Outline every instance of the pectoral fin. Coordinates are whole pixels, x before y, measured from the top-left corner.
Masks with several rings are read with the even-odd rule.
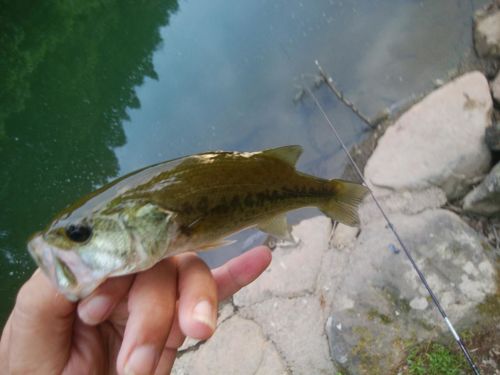
[[[281,240],[291,241],[293,238],[290,232],[290,228],[288,224],[287,218],[285,214],[280,215],[276,216],[271,219],[263,221],[259,224],[258,224],[257,228],[262,231],[270,234],[276,237]]]

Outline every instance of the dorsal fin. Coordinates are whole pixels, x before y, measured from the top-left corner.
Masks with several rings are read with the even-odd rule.
[[[298,145],[288,145],[290,146],[285,146],[266,150],[262,151],[262,154],[276,158],[294,167],[303,150],[302,146]]]

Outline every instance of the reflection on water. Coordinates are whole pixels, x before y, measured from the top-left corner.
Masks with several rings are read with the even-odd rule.
[[[31,7],[28,1],[3,3],[1,26],[6,32],[1,32],[2,58],[0,103],[0,181],[0,201],[2,205],[0,220],[0,313],[4,315],[20,282],[32,272],[33,264],[25,249],[26,238],[34,231],[43,228],[51,216],[67,204],[117,175],[120,166],[113,150],[127,141],[121,124],[127,117],[127,109],[140,107],[140,103],[134,88],[141,85],[146,77],[157,78],[152,62],[153,53],[161,41],[159,29],[167,24],[171,13],[177,10],[177,1],[159,1],[137,2],[86,0],[69,2],[45,2],[39,9],[28,11]]]
[[[339,176],[345,159],[309,99],[297,104],[293,100],[300,85],[313,83],[314,62],[318,58],[344,92],[362,111],[371,116],[384,107],[431,88],[433,79],[444,77],[464,59],[471,50],[471,13],[482,1],[459,0],[454,2],[369,0],[334,1],[262,0],[252,1],[194,0],[181,2],[160,0],[143,2],[100,0],[43,3],[35,8],[27,0],[12,2],[0,1],[0,203],[0,321],[4,318],[19,285],[34,269],[25,248],[26,237],[47,224],[53,214],[82,195],[116,176],[151,163],[209,149],[254,150],[297,143],[306,148],[298,168],[323,177]],[[352,145],[363,137],[364,125],[326,90],[320,88],[318,95],[339,127],[347,143]],[[217,252],[208,259],[210,264],[216,264],[240,251],[240,247]]]

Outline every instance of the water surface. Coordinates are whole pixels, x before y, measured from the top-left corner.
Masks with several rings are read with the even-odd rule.
[[[392,1],[388,0],[314,1],[257,0],[253,1],[153,1],[143,2],[102,0],[43,3],[36,8],[27,1],[3,2],[0,17],[0,252],[0,320],[5,319],[18,288],[35,269],[24,244],[30,234],[43,228],[58,210],[113,178],[152,163],[206,150],[255,150],[289,144],[301,144],[305,151],[299,162],[299,169],[330,179],[341,173],[346,160],[310,100],[294,101],[300,85],[313,85],[316,59],[332,75],[338,87],[368,116],[432,88],[435,78],[444,78],[471,55],[471,14],[483,1]],[[365,125],[323,87],[317,93],[349,146],[366,136]],[[229,249],[223,249],[206,258],[210,265],[218,264],[263,238],[244,234],[240,243]]]

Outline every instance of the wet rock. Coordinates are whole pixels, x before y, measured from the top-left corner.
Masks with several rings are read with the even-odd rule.
[[[185,353],[176,360],[172,373],[177,375],[244,374],[286,374],[286,368],[272,343],[268,342],[263,335],[261,329],[255,322],[241,318],[236,315],[221,324],[212,338],[200,346],[198,350]]]
[[[368,161],[365,170],[365,177],[373,185],[394,190],[423,190],[433,186],[441,188],[450,200],[464,195],[475,178],[485,173],[489,166],[491,156],[484,140],[485,129],[491,122],[492,100],[486,78],[480,72],[472,72],[462,76],[434,91],[402,115],[394,125],[390,127],[380,139],[374,153]]]
[[[342,249],[351,246],[354,242],[360,231],[360,229],[356,227],[352,227],[339,223],[338,223],[332,235],[330,243],[334,248],[338,249]]]
[[[288,366],[292,374],[334,374],[335,368],[329,355],[328,344],[324,328],[325,316],[321,302],[316,296],[305,296],[296,298],[274,298],[239,310],[242,316],[257,322],[262,328],[263,334],[272,341]]]
[[[395,191],[373,187],[372,189],[379,202],[387,213],[393,213],[416,214],[428,209],[439,208],[446,204],[447,200],[446,196],[443,190],[437,187],[430,187],[423,190],[415,190]],[[366,198],[361,207],[359,212],[361,221],[366,224],[372,220],[377,220],[381,218],[381,214],[374,201],[370,198]]]
[[[500,103],[500,73],[498,73],[493,81],[491,81],[490,86],[492,93],[493,97],[497,103]]]
[[[464,204],[463,206],[466,211],[477,214],[486,216],[499,215],[500,213],[500,163],[497,163],[496,165],[481,183],[468,194],[464,199]]]
[[[482,10],[476,13],[475,21],[474,40],[476,50],[479,56],[484,57],[500,57],[500,10],[494,10],[490,12]]]
[[[488,127],[485,132],[485,140],[487,145],[491,151],[500,151],[500,122],[496,122],[491,126]]]
[[[294,237],[301,240],[297,246],[279,246],[274,250],[272,263],[265,273],[258,278],[252,285],[239,291],[233,299],[236,306],[247,306],[264,300],[272,296],[293,297],[313,292],[321,263],[322,255],[327,248],[331,229],[331,220],[323,216],[319,216],[303,222],[299,225],[294,227],[292,233]]]
[[[352,250],[325,254],[317,286],[326,302],[325,310],[330,315],[325,324],[329,340],[331,356],[350,373],[363,374],[381,374],[390,373],[390,369],[404,357],[406,341],[418,342],[435,338],[446,329],[436,312],[421,282],[402,251],[398,253],[391,250],[390,245],[399,246],[382,220],[374,220],[364,226]],[[464,223],[457,215],[441,209],[425,211],[415,215],[392,214],[392,220],[419,266],[453,322],[468,322],[477,318],[477,306],[483,302],[488,295],[495,293],[496,270],[487,254],[491,249],[484,239]]]

